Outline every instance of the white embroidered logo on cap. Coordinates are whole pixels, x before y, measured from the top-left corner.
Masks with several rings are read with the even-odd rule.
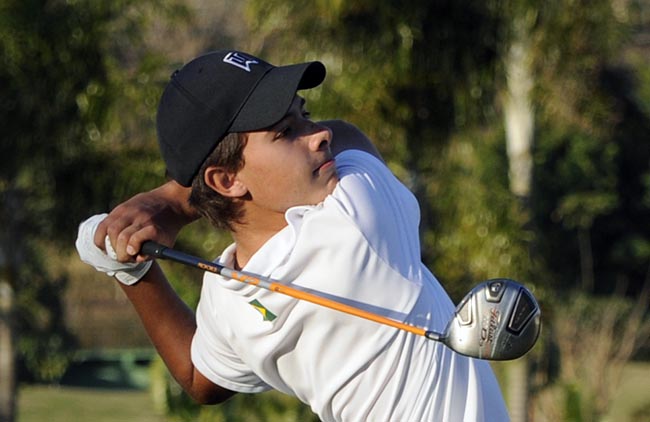
[[[251,71],[250,65],[260,63],[258,61],[252,58],[246,56],[241,53],[237,52],[230,52],[224,57],[223,62],[227,63],[240,68],[248,72],[252,72]]]

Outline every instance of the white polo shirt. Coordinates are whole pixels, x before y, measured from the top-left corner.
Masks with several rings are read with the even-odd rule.
[[[197,313],[197,331],[192,342],[192,360],[197,369],[211,381],[232,391],[252,393],[275,389],[294,396],[306,403],[324,421],[505,421],[508,417],[499,387],[488,363],[458,355],[441,344],[422,337],[212,274],[206,272]],[[267,242],[250,260],[243,270],[269,277],[288,285],[435,331],[442,331],[455,309],[447,294],[436,279],[421,262],[419,235],[419,208],[415,198],[378,159],[364,152],[349,150],[335,157],[340,180],[333,193],[319,206],[294,207],[285,213],[288,225]],[[230,245],[219,259],[220,263],[231,267],[236,245]]]

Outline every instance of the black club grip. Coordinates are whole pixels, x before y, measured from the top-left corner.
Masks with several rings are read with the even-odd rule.
[[[147,241],[142,244],[140,252],[141,254],[150,256],[158,258],[164,258],[163,252],[167,247],[158,243],[151,241]]]

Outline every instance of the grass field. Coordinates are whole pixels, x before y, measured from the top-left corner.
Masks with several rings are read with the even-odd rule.
[[[642,416],[638,415],[635,417],[631,416],[641,408],[647,409],[650,404],[650,363],[631,362],[625,367],[621,384],[616,395],[614,396],[612,405],[608,416],[604,418],[603,422],[650,422],[650,417],[647,413]]]
[[[166,418],[158,413],[148,392],[141,390],[123,390],[46,386],[34,386],[22,386],[19,393],[17,422],[59,422],[82,421],[105,422],[167,422]],[[626,368],[622,382],[610,410],[610,414],[602,420],[606,422],[648,422],[647,416],[633,419],[630,414],[650,403],[650,363],[632,363]]]
[[[18,400],[18,413],[17,422],[61,422],[82,421],[105,422],[164,422],[167,420],[155,411],[153,403],[148,392],[139,390],[119,390],[48,386],[25,386],[20,389]]]

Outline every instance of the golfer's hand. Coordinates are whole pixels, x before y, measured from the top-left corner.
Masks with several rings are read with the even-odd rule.
[[[111,245],[108,237],[106,237],[104,242],[106,251],[100,249],[94,243],[94,237],[97,227],[102,220],[106,218],[106,214],[98,214],[82,222],[79,227],[77,239],[75,245],[82,261],[92,266],[98,271],[105,273],[110,276],[113,276],[125,285],[132,285],[138,282],[149,270],[153,262],[152,261],[136,263],[130,262],[118,262],[114,251]]]
[[[144,262],[148,257],[139,254],[142,243],[148,240],[152,240],[167,246],[173,246],[180,230],[186,225],[197,219],[199,215],[188,204],[190,189],[171,181],[156,189],[136,195],[118,206],[99,224],[94,235],[94,243],[100,249],[105,250],[105,239],[107,235],[114,249],[117,261],[122,262]]]

